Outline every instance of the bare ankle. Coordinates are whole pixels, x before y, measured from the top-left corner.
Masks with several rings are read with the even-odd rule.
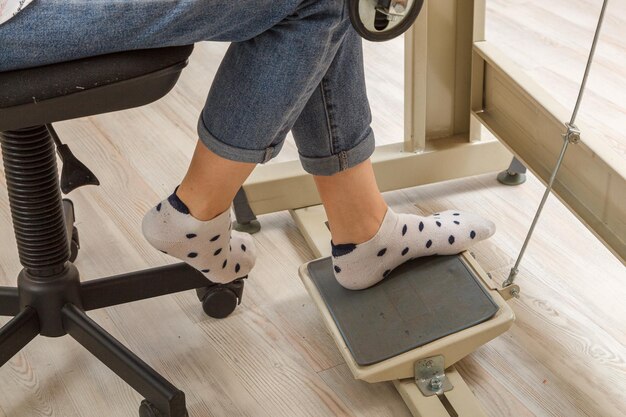
[[[333,224],[330,224],[333,243],[337,245],[349,243],[358,244],[364,243],[374,237],[379,230],[388,207],[384,205],[362,216],[353,216],[337,221]]]
[[[211,220],[221,214],[230,207],[231,202],[226,201],[226,202],[221,201],[216,204],[215,200],[203,194],[197,193],[192,190],[189,190],[181,185],[176,191],[175,193],[179,198],[187,207],[191,215],[198,220],[203,221]]]

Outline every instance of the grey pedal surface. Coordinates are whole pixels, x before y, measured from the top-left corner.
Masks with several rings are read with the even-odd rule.
[[[497,305],[472,271],[457,255],[419,258],[405,263],[394,270],[380,283],[368,289],[357,291],[348,290],[339,285],[333,275],[331,257],[312,261],[308,266],[310,278],[314,282],[357,364],[364,366],[380,362],[485,321],[494,316],[498,309]]]

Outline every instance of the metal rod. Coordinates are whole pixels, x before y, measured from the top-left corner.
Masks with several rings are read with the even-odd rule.
[[[545,191],[527,235],[514,266],[511,270],[507,280],[503,283],[503,287],[512,285],[519,271],[519,266],[525,253],[527,247],[529,243],[544,206],[550,193],[555,179],[563,160],[567,149],[570,142],[567,135],[564,135],[564,142],[560,154]]]
[[[600,13],[590,52],[587,62],[583,78],[576,103],[570,121],[569,125],[574,125],[586,86],[587,81],[594,55],[595,55],[596,46],[599,38],[599,34],[603,23],[605,12],[608,2],[608,0],[604,0]]]
[[[593,60],[608,1],[604,0],[600,13],[598,21],[580,88],[576,103],[573,110],[570,122],[566,124],[567,130],[563,137],[564,142],[555,167],[551,175],[542,199],[536,212],[534,218],[514,266],[511,270],[508,277],[503,283],[503,288],[512,285],[519,271],[519,267],[548,197],[550,194],[557,174],[560,168],[570,142],[575,143],[579,140],[580,134],[574,125],[586,87],[588,77]]]

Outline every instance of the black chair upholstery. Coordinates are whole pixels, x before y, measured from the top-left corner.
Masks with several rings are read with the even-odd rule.
[[[70,119],[135,107],[150,103],[165,95],[175,84],[181,71],[193,49],[193,45],[122,52],[44,66],[0,73],[0,131]]]

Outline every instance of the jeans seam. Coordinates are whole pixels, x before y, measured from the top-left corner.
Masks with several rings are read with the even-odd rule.
[[[346,151],[341,151],[339,154],[340,170],[342,171],[347,169],[348,163],[348,156]]]
[[[342,151],[338,154],[321,157],[307,157],[301,154],[299,156],[305,171],[313,175],[331,175],[349,169],[353,166],[364,161],[370,157],[375,148],[373,132],[370,127],[366,133],[365,138],[349,149]]]
[[[320,87],[324,108],[327,124],[329,137],[330,153],[333,154],[335,153],[335,137],[333,123],[333,119],[330,110],[330,94],[328,94],[325,88],[326,84],[323,77],[320,83]]]
[[[284,144],[284,140],[263,149],[247,149],[238,147],[222,141],[214,136],[208,129],[205,124],[202,113],[199,118],[197,129],[199,138],[208,149],[220,156],[229,160],[262,164],[267,162],[275,156],[280,150]]]

